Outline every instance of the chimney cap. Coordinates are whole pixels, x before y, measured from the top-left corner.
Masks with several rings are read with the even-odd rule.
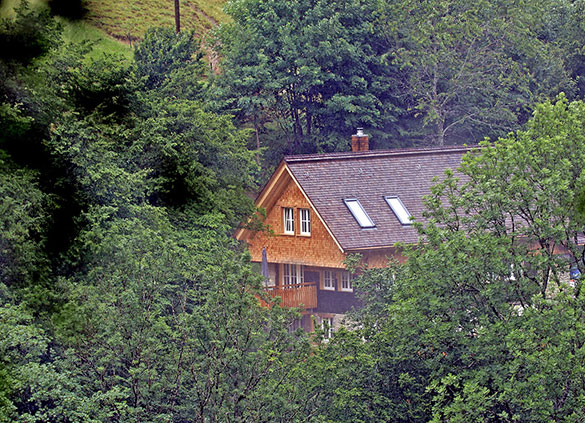
[[[354,135],[360,137],[367,136],[367,134],[364,134],[363,129],[362,127],[358,127],[357,129],[357,133]]]

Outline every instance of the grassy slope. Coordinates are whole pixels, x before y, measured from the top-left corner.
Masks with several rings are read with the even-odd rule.
[[[170,0],[83,0],[88,12],[83,21],[71,21],[64,19],[59,19],[63,27],[65,40],[75,42],[90,40],[94,42],[94,54],[100,54],[103,52],[118,53],[130,58],[132,51],[132,43],[141,39],[145,32],[150,27],[163,26],[174,27],[174,2]],[[223,12],[223,6],[227,0],[180,0],[181,24],[182,29],[194,29],[200,38],[204,38],[210,29],[218,23],[227,21],[229,17]],[[0,18],[12,16],[14,8],[21,0],[0,0]],[[31,7],[40,8],[47,7],[47,0],[29,0]]]
[[[174,27],[174,2],[170,0],[85,0],[89,11],[86,20],[93,25],[102,29],[107,33],[123,41],[130,42],[140,39],[149,27],[165,26]],[[226,0],[181,0],[180,4],[181,20],[181,27],[187,29],[195,29],[198,34],[202,35],[218,22],[222,22],[228,19],[221,9]]]
[[[122,43],[86,22],[87,21],[71,21],[61,18],[57,18],[63,29],[63,37],[65,42],[73,42],[90,41],[95,44],[90,56],[97,56],[103,53],[118,54],[128,58],[132,57],[132,50],[130,46]],[[7,18],[14,16],[14,7],[18,5],[21,0],[2,0],[0,8],[0,18]],[[28,0],[32,8],[47,8],[47,0]]]

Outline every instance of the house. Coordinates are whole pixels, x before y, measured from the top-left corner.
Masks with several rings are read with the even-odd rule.
[[[268,266],[267,289],[272,296],[280,296],[285,307],[301,307],[304,315],[298,324],[308,331],[314,330],[313,322],[326,328],[338,327],[345,313],[358,303],[353,288],[350,274],[345,270],[344,261],[349,254],[359,253],[370,267],[386,266],[389,258],[403,259],[395,247],[396,242],[415,243],[419,237],[411,222],[411,216],[422,221],[423,196],[429,194],[433,177],[443,175],[447,168],[455,169],[459,166],[461,158],[469,149],[461,146],[451,147],[387,150],[369,150],[369,137],[360,130],[352,138],[352,152],[285,156],[257,198],[256,205],[266,210],[265,223],[271,228],[272,232],[241,229],[236,233],[236,239],[247,241],[253,262],[261,263],[264,249]]]

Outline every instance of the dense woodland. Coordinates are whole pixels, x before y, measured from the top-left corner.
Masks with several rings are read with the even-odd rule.
[[[580,236],[585,226],[585,13],[583,1],[339,0],[233,0],[226,8],[231,18],[214,33],[220,71],[212,73],[193,32],[153,27],[135,47],[131,61],[114,53],[94,55],[91,43],[65,43],[56,15],[63,14],[65,0],[53,0],[46,11],[21,2],[15,17],[0,20],[0,422],[581,422],[585,420],[585,293],[578,278],[574,287],[563,282],[570,267],[585,274]],[[448,172],[427,199],[427,225],[416,224],[421,235],[420,245],[403,247],[409,261],[382,269],[363,268],[357,256],[347,262],[364,305],[351,316],[351,330],[339,330],[331,341],[289,329],[296,311],[259,306],[261,278],[251,267],[246,249],[231,237],[236,227],[255,212],[251,197],[284,153],[348,150],[350,136],[358,125],[372,135],[373,148],[488,142],[463,160],[464,184]]]

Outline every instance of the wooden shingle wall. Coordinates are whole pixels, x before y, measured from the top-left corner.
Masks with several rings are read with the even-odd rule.
[[[289,263],[338,268],[344,268],[343,261],[345,257],[315,212],[311,208],[311,236],[300,236],[300,223],[299,208],[310,208],[310,204],[294,181],[289,176],[287,182],[277,195],[276,200],[267,212],[267,217],[265,221],[273,230],[273,234],[262,232],[257,232],[248,239],[252,261],[260,262],[262,258],[262,248],[266,246],[268,263]],[[295,235],[284,235],[283,207],[294,207],[295,217]]]
[[[405,263],[406,259],[397,249],[393,248],[386,249],[379,249],[362,251],[359,253],[363,255],[362,261],[369,267],[387,267],[390,260],[396,260],[401,263]]]

